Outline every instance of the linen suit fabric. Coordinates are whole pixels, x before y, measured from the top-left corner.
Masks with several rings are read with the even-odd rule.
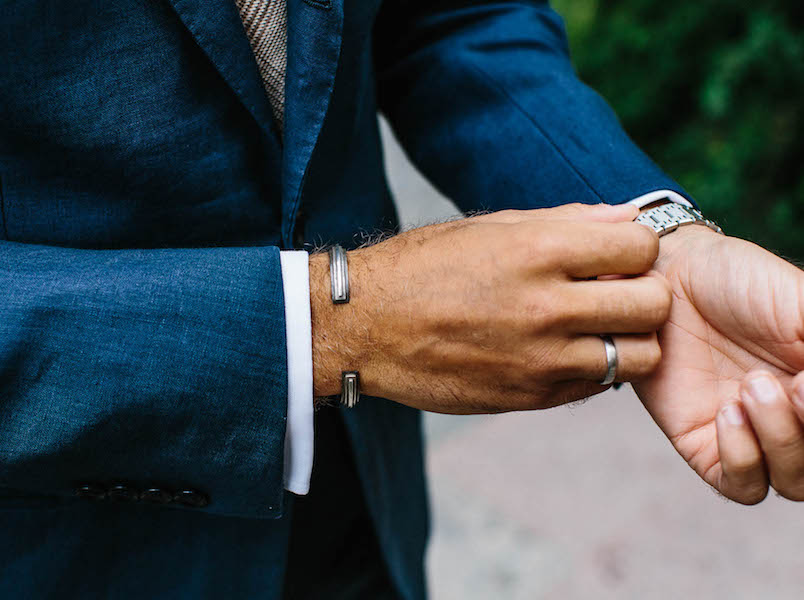
[[[281,489],[287,390],[284,311],[278,249],[316,243],[358,244],[361,232],[395,228],[397,219],[384,174],[376,113],[383,110],[418,168],[464,209],[538,208],[573,202],[622,202],[658,188],[684,192],[631,143],[604,102],[575,78],[560,18],[544,2],[289,0],[283,143],[233,0],[159,0],[152,2],[77,0],[66,7],[55,0],[25,0],[0,5],[0,305],[0,596],[7,598],[90,597],[119,598],[280,598],[294,500]],[[425,598],[423,559],[428,524],[419,413],[389,401],[368,398],[342,415],[364,500],[389,574],[401,598]],[[74,490],[83,482],[202,491],[211,501],[204,508],[77,498]]]

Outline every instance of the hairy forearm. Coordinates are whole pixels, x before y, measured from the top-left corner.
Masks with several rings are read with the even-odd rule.
[[[346,368],[345,361],[340,356],[349,347],[343,334],[344,322],[349,320],[350,313],[354,311],[354,304],[336,305],[332,303],[330,295],[330,279],[327,253],[312,254],[309,263],[312,325],[313,379],[313,391],[316,398],[336,395],[340,389],[340,372]]]
[[[341,374],[345,371],[359,371],[361,393],[436,412],[471,413],[542,408],[603,391],[596,383],[604,375],[597,332],[623,332],[620,372],[624,379],[643,376],[656,364],[644,357],[658,355],[654,332],[662,325],[669,309],[669,290],[661,278],[651,277],[592,283],[589,276],[614,273],[638,275],[648,270],[655,260],[659,240],[642,226],[629,222],[637,211],[633,207],[569,206],[556,209],[496,213],[409,231],[371,246],[349,252],[350,300],[347,304],[332,304],[328,255],[316,253],[310,257],[313,373],[314,397],[334,396],[341,392]]]
[[[333,304],[331,296],[331,286],[328,254],[319,252],[310,257],[310,274],[314,397],[322,398],[339,394],[341,390],[341,376],[344,371],[360,371],[361,390],[367,395],[382,395],[385,391],[383,384],[388,380],[388,373],[381,377],[382,367],[377,363],[387,349],[381,345],[387,339],[381,335],[383,304],[387,301],[382,295],[383,283],[372,276],[373,270],[379,269],[389,273],[393,267],[381,252],[373,252],[368,248],[348,252],[350,288],[350,301],[344,304]]]

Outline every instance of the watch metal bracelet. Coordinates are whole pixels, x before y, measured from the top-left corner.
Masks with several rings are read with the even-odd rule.
[[[718,233],[723,233],[722,229],[714,222],[705,218],[699,210],[676,202],[668,201],[668,203],[653,207],[641,213],[635,220],[654,229],[660,237],[672,232],[681,226],[696,224],[704,225]]]

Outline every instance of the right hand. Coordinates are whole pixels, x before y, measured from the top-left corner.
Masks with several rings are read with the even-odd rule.
[[[346,305],[332,305],[327,255],[311,255],[310,268],[313,326],[314,395],[339,395],[341,371],[359,370],[362,394],[383,397],[426,411],[460,414],[526,410],[551,407],[599,393],[606,369],[605,350],[599,334],[613,334],[619,356],[618,381],[626,381],[647,376],[658,366],[662,355],[655,334],[669,316],[671,291],[663,276],[650,271],[659,251],[658,236],[646,226],[631,222],[639,212],[634,206],[572,205],[551,209],[499,212],[411,230],[372,246],[348,252],[352,300]],[[593,280],[589,278],[612,275],[634,276]]]

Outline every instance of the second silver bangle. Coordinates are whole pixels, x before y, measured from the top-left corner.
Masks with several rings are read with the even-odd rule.
[[[348,408],[354,408],[360,400],[359,372],[356,371],[342,372],[342,389],[340,401],[342,405]]]

